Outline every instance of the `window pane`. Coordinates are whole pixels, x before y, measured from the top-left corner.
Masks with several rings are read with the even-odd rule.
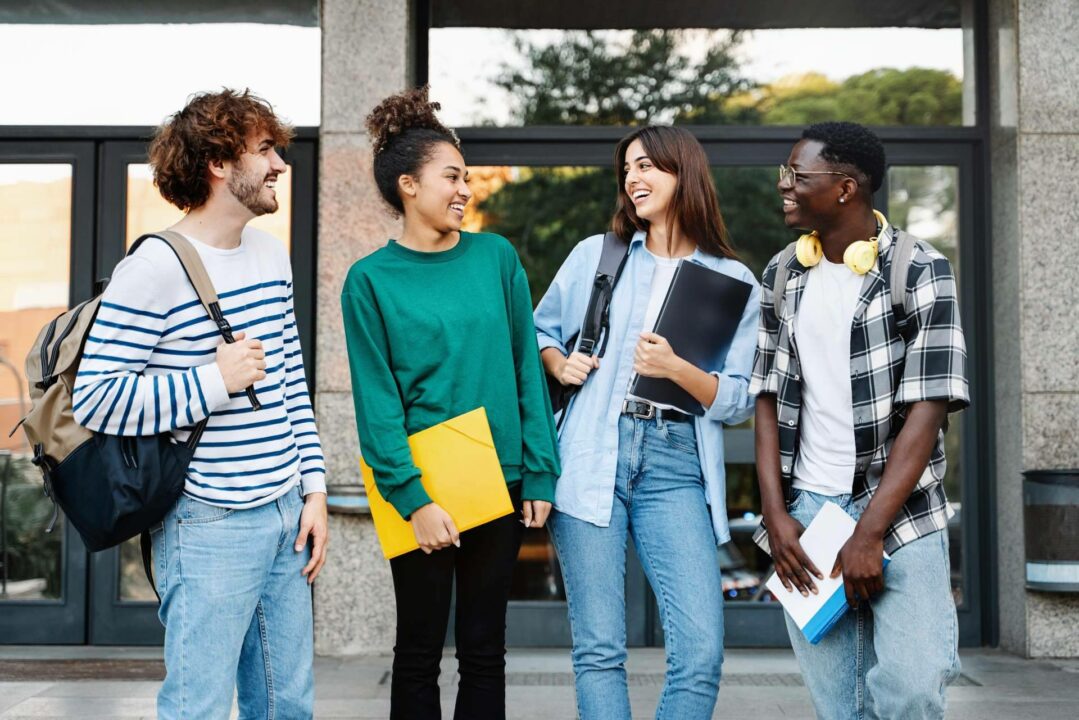
[[[55,600],[61,597],[64,525],[61,513],[52,532],[44,533],[53,515],[53,503],[43,495],[41,474],[30,462],[31,451],[21,429],[8,438],[8,432],[29,409],[28,389],[23,369],[24,361],[41,328],[69,307],[72,182],[72,167],[67,164],[0,164],[0,279],[0,429],[0,511],[0,600]]]
[[[966,67],[969,41],[956,21],[954,27],[872,27],[742,30],[699,28],[624,30],[512,29],[489,27],[437,27],[430,29],[429,74],[433,97],[442,104],[444,121],[453,126],[630,125],[650,122],[719,125],[800,125],[827,120],[851,120],[870,125],[973,125],[973,70]],[[918,53],[882,52],[883,48],[916,48]]]
[[[140,22],[124,24],[0,24],[0,68],[33,68],[32,72],[5,72],[5,94],[11,98],[33,98],[33,102],[5,102],[0,105],[0,125],[157,125],[168,115],[181,109],[192,92],[218,90],[224,86],[239,89],[250,88],[271,103],[277,113],[298,125],[320,125],[321,29],[288,25],[224,23],[166,24],[144,22],[153,10],[136,3],[126,3],[132,17],[141,13]],[[65,3],[34,3],[52,10],[56,22],[63,19]],[[71,3],[70,7],[95,4],[101,13],[110,11],[99,3]],[[213,53],[194,50],[213,47]]]
[[[963,270],[959,262],[958,193],[958,168],[953,166],[893,166],[888,171],[889,220],[929,243],[949,259],[955,272],[957,284],[962,284]],[[962,604],[964,592],[962,577],[965,551],[961,529],[964,516],[962,512],[962,442],[964,427],[964,413],[949,416],[949,428],[945,435],[945,449],[947,460],[947,470],[944,481],[947,497],[956,514],[948,522],[953,595],[958,606]]]
[[[150,167],[146,164],[129,164],[127,175],[127,206],[126,247],[130,246],[140,235],[169,227],[183,216],[182,212],[162,198],[154,184]],[[286,249],[290,248],[291,210],[291,172],[286,172],[279,176],[275,192],[280,206],[277,212],[260,216],[251,221],[250,226],[263,230],[284,242]]]
[[[135,601],[156,602],[157,598],[146,577],[142,560],[140,538],[135,537],[122,544],[120,550],[119,586],[117,590],[117,599],[121,601]]]

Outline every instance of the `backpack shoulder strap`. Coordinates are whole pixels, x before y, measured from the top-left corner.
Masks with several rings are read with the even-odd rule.
[[[147,238],[155,237],[163,241],[173,251],[196,293],[200,302],[216,325],[225,342],[230,343],[234,342],[231,326],[220,309],[219,298],[197,250],[183,235],[174,231],[165,230],[141,236],[133,243],[127,255],[133,254]],[[254,409],[260,409],[261,405],[252,386],[246,389],[246,393]]]
[[[220,314],[219,299],[215,289],[196,249],[183,235],[174,231],[165,230],[141,236],[131,247],[127,255],[135,253],[145,239],[156,238],[162,240],[174,253],[194,289],[201,303],[211,318],[217,323]]]
[[[795,254],[797,241],[789,243],[779,255],[775,276],[772,288],[773,294],[773,304],[777,320],[781,318],[785,297],[785,292],[786,282],[789,275],[788,263]]]
[[[607,232],[603,239],[603,246],[593,283],[591,292],[576,349],[586,354],[592,354],[599,339],[606,329],[609,317],[609,308],[612,294],[624,267],[628,254],[629,244],[620,239],[614,232]],[[602,348],[599,354],[603,355]]]
[[[906,316],[905,305],[907,293],[907,283],[915,246],[915,238],[910,234],[896,228],[893,234],[894,247],[892,252],[890,278],[890,287],[891,303],[897,318],[902,318]]]

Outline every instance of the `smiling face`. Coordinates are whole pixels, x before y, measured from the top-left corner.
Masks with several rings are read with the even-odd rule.
[[[458,149],[448,142],[441,142],[436,145],[431,154],[415,176],[401,176],[399,183],[406,214],[420,220],[433,229],[446,233],[460,230],[464,217],[464,210],[473,195],[467,185],[468,174],[463,157]]]
[[[238,160],[231,164],[231,170],[227,178],[226,188],[236,200],[255,216],[276,212],[279,206],[275,189],[278,176],[287,172],[287,166],[277,152],[271,134],[264,132],[255,132],[248,137],[245,151]]]
[[[849,183],[856,187],[854,179],[837,174],[812,174],[837,172],[836,168],[820,157],[820,152],[825,145],[815,140],[802,140],[795,145],[786,164],[797,172],[796,181],[780,180],[777,184],[777,189],[782,199],[785,224],[789,227],[805,230],[817,230],[831,225],[835,217],[846,207],[838,200],[850,198],[852,188],[844,186]]]
[[[667,217],[677,184],[677,178],[674,174],[658,169],[648,156],[640,139],[635,139],[627,147],[624,160],[623,170],[625,174],[623,188],[638,217],[651,223]]]

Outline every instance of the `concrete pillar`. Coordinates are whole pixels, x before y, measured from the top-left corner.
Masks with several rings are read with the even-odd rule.
[[[1075,235],[1079,222],[1079,109],[1079,46],[1074,42],[1079,26],[1074,0],[990,0],[991,171],[993,202],[993,284],[997,518],[999,565],[1000,638],[1004,648],[1031,657],[1079,657],[1079,596],[1031,592],[1025,589],[1021,471],[1030,469],[1079,467],[1079,325],[1073,321],[1079,301],[1079,265],[1075,251]]]
[[[322,112],[320,133],[316,405],[331,487],[359,484],[359,451],[340,307],[340,294],[345,275],[353,262],[384,244],[399,231],[399,224],[385,210],[372,177],[372,151],[363,120],[380,100],[409,86],[413,76],[413,3],[401,0],[322,0],[320,4],[322,36]],[[391,651],[395,624],[394,602],[389,566],[382,556],[369,516],[330,514],[331,543],[327,563],[315,587],[315,650],[320,654]]]

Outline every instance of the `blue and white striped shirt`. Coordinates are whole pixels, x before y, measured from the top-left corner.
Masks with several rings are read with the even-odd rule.
[[[73,391],[75,420],[91,430],[116,435],[145,435],[171,431],[178,442],[186,440],[192,426],[209,416],[206,428],[188,470],[185,493],[198,501],[235,508],[254,507],[274,500],[302,481],[302,493],[325,492],[325,465],[306,382],[294,311],[292,279],[288,256],[281,242],[263,232],[247,227],[237,248],[223,251],[192,239],[219,296],[221,307],[234,332],[245,331],[249,339],[261,339],[266,355],[266,378],[255,385],[262,407],[255,411],[243,391],[229,395],[215,360],[221,336],[199,301],[173,252],[161,241],[150,239],[116,267],[85,346]]]

